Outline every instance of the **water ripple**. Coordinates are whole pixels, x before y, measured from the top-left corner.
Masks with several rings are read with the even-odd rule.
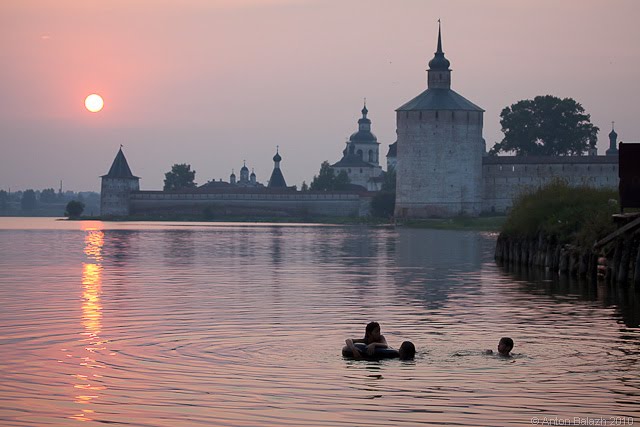
[[[494,265],[492,258],[495,235],[485,233],[381,228],[226,224],[50,224],[28,229],[14,221],[0,229],[0,424],[10,426],[66,426],[74,423],[149,426],[299,426],[530,425],[531,417],[638,416],[640,335],[637,292],[575,282],[526,271],[513,271]],[[339,353],[346,337],[360,336],[369,320],[379,320],[390,344],[397,347],[404,340],[412,340],[419,350],[414,362],[344,360]],[[514,358],[506,359],[484,354],[505,334],[515,338]]]

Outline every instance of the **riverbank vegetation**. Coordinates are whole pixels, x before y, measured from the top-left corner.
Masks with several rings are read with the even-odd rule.
[[[613,215],[619,212],[618,196],[616,190],[581,187],[571,187],[558,180],[530,194],[523,195],[516,200],[496,243],[495,257],[498,262],[523,267],[537,267],[562,274],[595,279],[599,276],[609,283],[625,285],[630,282],[640,287],[640,235],[638,229],[640,213],[629,213],[617,217],[615,223]]]
[[[559,244],[573,244],[580,247],[590,248],[595,242],[615,230],[615,225],[612,220],[612,215],[619,211],[618,195],[616,190],[610,189],[596,189],[588,187],[571,187],[563,181],[557,180],[533,192],[524,194],[516,199],[502,229],[502,234],[507,237],[521,239],[531,239],[536,238],[541,234]]]

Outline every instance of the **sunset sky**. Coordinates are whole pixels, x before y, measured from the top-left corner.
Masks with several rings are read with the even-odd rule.
[[[271,173],[276,144],[280,146],[283,172],[289,186],[311,180],[323,160],[339,161],[347,137],[355,130],[365,96],[382,157],[395,139],[395,109],[426,89],[426,67],[436,48],[437,20],[442,18],[443,48],[452,68],[452,88],[486,110],[484,132],[488,148],[501,139],[499,113],[504,107],[522,99],[548,94],[577,99],[591,115],[592,122],[600,128],[598,147],[603,154],[613,120],[621,141],[640,141],[640,24],[640,2],[636,0],[439,0],[378,1],[374,0],[164,0],[54,1],[5,0],[0,3],[0,95],[0,189],[57,188],[61,179],[69,190],[100,190],[99,176],[106,173],[121,143],[134,174],[141,177],[141,190],[161,189],[164,175],[174,163],[189,163],[197,171],[196,182],[201,184],[211,179],[227,179],[233,167],[237,173],[244,159],[265,185]],[[84,107],[84,98],[94,92],[104,97],[104,110],[90,114]]]

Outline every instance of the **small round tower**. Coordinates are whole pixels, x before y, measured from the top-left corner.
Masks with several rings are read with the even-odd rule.
[[[615,132],[614,125],[615,122],[612,122],[612,129],[608,136],[609,136],[610,145],[608,149],[606,151],[606,155],[609,156],[617,156],[618,154],[617,142],[618,134]]]
[[[282,161],[282,157],[279,153],[279,147],[277,146],[276,153],[273,158],[274,164],[274,168],[270,177],[268,184],[268,188],[285,188],[287,187],[285,179],[280,168],[280,162]]]

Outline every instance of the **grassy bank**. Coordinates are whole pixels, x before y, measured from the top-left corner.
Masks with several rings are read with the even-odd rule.
[[[611,216],[619,211],[618,194],[616,190],[606,189],[597,189],[586,187],[570,187],[562,181],[555,181],[532,193],[522,195],[516,199],[502,229],[502,234],[507,237],[521,239],[532,239],[541,234],[550,238],[561,244],[572,244],[582,247],[591,247],[593,243],[616,229]]]

